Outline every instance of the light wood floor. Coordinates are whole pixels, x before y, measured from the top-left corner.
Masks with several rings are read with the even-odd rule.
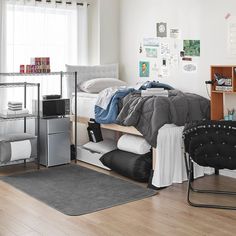
[[[49,207],[43,203],[17,190],[4,182],[0,181],[0,236],[17,235],[30,236],[47,235],[51,236],[72,235],[93,236],[97,235],[106,236],[129,236],[176,235],[186,236],[203,235],[236,235],[236,211],[195,208],[189,206],[186,202],[186,184],[176,184],[159,192],[159,194],[153,197],[104,210],[91,214],[75,217],[67,216]],[[213,176],[198,180],[205,185],[213,184],[216,186],[221,185],[236,189],[236,180],[222,176],[218,177]],[[25,169],[21,166],[0,168],[0,175],[6,175],[23,171],[31,171],[33,167],[30,165]],[[220,199],[236,205],[236,196],[235,197]],[[102,171],[103,172],[113,175],[113,173]],[[93,169],[101,170],[98,167]],[[206,196],[204,200],[209,200]],[[202,200],[198,197],[197,200]]]

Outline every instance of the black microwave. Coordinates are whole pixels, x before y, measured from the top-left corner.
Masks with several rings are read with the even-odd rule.
[[[40,101],[40,116],[43,118],[48,118],[65,116],[70,114],[70,99],[64,99],[61,98],[57,99],[45,99]],[[37,110],[35,109],[37,106],[37,101],[34,100],[34,111],[36,114]]]

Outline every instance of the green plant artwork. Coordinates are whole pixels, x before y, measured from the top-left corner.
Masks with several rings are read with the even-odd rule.
[[[185,53],[185,56],[198,56],[199,58],[200,54],[200,40],[184,40],[183,43],[183,49]]]

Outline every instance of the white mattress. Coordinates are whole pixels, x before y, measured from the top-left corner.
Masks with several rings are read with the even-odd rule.
[[[95,118],[94,112],[94,108],[97,100],[98,94],[93,94],[82,92],[78,92],[77,95],[77,115],[83,117],[91,118]],[[89,142],[89,140],[87,130],[87,124],[79,123],[78,124],[77,128],[78,145],[83,145]],[[103,138],[106,139],[115,139],[115,134],[113,131],[107,130],[102,130]],[[72,109],[73,115],[75,109],[74,105],[75,99],[73,94],[72,103]]]
[[[93,118],[95,117],[94,112],[94,108],[97,100],[98,94],[87,93],[83,92],[78,92],[77,95],[77,115],[83,117]],[[75,111],[75,98],[73,95],[72,102],[72,112],[74,115]]]

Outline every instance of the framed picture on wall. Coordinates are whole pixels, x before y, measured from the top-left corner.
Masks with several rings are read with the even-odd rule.
[[[139,76],[142,77],[149,77],[150,73],[150,63],[146,61],[140,61],[139,64]]]
[[[157,23],[157,37],[167,37],[167,23],[161,22],[159,23]]]
[[[187,56],[194,56],[199,57],[200,55],[200,40],[183,40],[183,49],[186,57]]]

